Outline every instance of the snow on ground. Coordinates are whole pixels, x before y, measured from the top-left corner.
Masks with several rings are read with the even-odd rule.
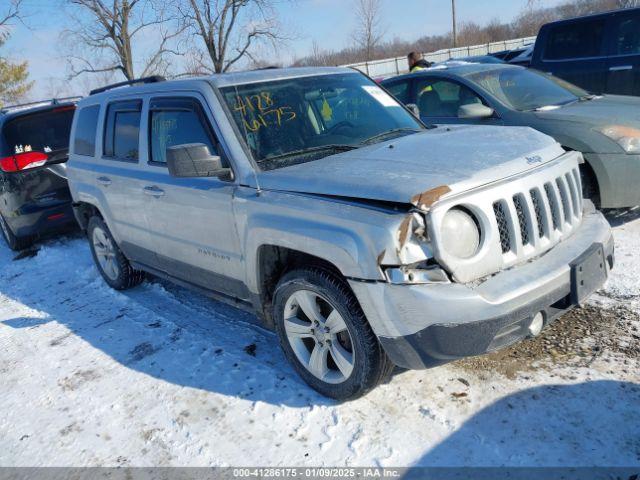
[[[537,360],[510,378],[490,369],[468,369],[461,362],[425,371],[400,373],[364,398],[341,405],[321,397],[300,381],[281,353],[274,335],[252,324],[252,316],[167,283],[150,282],[122,294],[106,287],[93,265],[85,239],[70,237],[44,244],[35,257],[15,260],[13,252],[0,247],[0,466],[80,466],[97,465],[160,466],[295,465],[358,466],[458,465],[640,466],[640,372],[638,358],[602,353],[588,362]],[[640,215],[627,212],[614,217],[618,264],[608,284],[595,301],[599,308],[630,307],[637,313],[640,296]],[[244,349],[255,343],[255,357]],[[631,329],[638,333],[637,318]]]

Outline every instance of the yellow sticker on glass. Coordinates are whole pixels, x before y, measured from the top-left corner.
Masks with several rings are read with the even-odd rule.
[[[331,121],[332,119],[332,114],[333,112],[331,108],[326,99],[323,99],[323,102],[321,112],[324,121]]]

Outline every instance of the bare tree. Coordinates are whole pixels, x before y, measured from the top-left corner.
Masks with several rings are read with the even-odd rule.
[[[137,73],[142,77],[157,73],[165,73],[168,67],[166,57],[170,54],[180,55],[176,48],[177,39],[186,27],[179,19],[168,12],[167,2],[152,0],[113,0],[108,2],[103,0],[66,0],[73,9],[75,27],[65,33],[73,44],[72,51],[68,56],[72,78],[87,73],[121,72],[127,80],[135,79]],[[139,37],[154,38],[154,46],[145,58],[135,54]]]
[[[381,22],[381,0],[355,0],[355,13],[357,17],[358,24],[353,34],[353,39],[358,46],[365,52],[367,62],[373,58],[376,49],[380,44],[385,34],[385,30]]]
[[[200,55],[200,61],[196,69],[219,73],[228,71],[232,66],[245,57],[255,62],[252,52],[256,47],[267,44],[274,49],[287,38],[283,33],[275,14],[272,0],[182,0],[180,11],[189,24],[195,37],[204,44],[206,55]],[[198,54],[191,55],[197,59]]]
[[[616,3],[619,8],[632,8],[639,7],[640,5],[640,0],[617,0]]]
[[[20,14],[23,0],[10,0],[8,4],[8,8],[0,10],[0,37],[3,37],[7,35],[6,28],[13,23],[12,22],[21,18]]]

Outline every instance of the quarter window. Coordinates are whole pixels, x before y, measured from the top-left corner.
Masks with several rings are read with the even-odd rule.
[[[98,117],[100,109],[99,105],[95,105],[80,109],[78,113],[78,118],[76,124],[74,144],[74,153],[79,155],[94,156],[95,152],[95,143]]]
[[[572,59],[603,56],[602,47],[605,21],[601,19],[595,19],[597,20],[583,21],[561,25],[552,28],[548,37],[548,42],[545,51],[545,59],[551,60]]]
[[[166,152],[167,148],[178,145],[195,144],[203,144],[208,147],[211,155],[218,155],[211,135],[209,126],[201,107],[197,101],[187,98],[183,99],[177,98],[175,99],[158,99],[151,102],[150,115],[150,133],[151,161],[155,163],[166,164]]]
[[[625,55],[640,54],[640,18],[620,18],[613,27],[614,55]]]
[[[138,160],[139,139],[139,135],[142,101],[127,101],[110,104],[107,113],[107,120],[105,129],[104,152],[104,156],[118,159],[131,160]]]

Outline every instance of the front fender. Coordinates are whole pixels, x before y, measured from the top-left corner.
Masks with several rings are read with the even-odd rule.
[[[239,234],[245,251],[247,285],[252,292],[259,292],[259,247],[267,245],[287,248],[320,258],[332,264],[347,278],[374,280],[384,279],[378,263],[381,252],[393,248],[398,225],[404,215],[393,212],[315,197],[282,192],[263,192],[258,196],[238,196],[235,206]]]

